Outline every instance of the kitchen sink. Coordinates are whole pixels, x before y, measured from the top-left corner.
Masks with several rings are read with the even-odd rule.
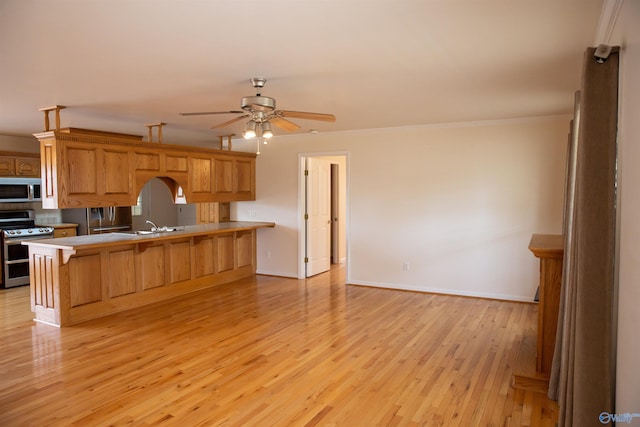
[[[148,235],[159,234],[178,231],[182,229],[175,227],[168,227],[164,226],[162,227],[158,227],[157,229],[153,230],[143,230],[135,231],[135,234],[142,235]]]
[[[116,232],[110,234],[121,235],[159,235],[172,232],[179,231],[183,231],[185,227],[160,227],[155,230],[142,230],[134,231]]]

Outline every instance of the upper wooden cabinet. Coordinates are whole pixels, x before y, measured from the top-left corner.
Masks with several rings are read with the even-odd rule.
[[[139,193],[146,182],[155,177],[162,179],[170,189],[176,203],[201,203],[255,200],[255,154],[182,146],[141,142],[141,137],[123,134],[107,133],[70,128],[34,134],[41,144],[41,159],[43,170],[41,195],[44,208],[96,207],[105,206],[134,206]]]
[[[0,152],[0,176],[29,177],[40,177],[40,159],[38,154],[5,152]]]

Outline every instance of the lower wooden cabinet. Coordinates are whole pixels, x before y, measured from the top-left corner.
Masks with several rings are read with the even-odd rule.
[[[53,236],[55,238],[72,237],[77,235],[77,230],[78,224],[54,224],[52,225],[48,225],[54,227]]]
[[[184,237],[168,238],[140,243],[126,243],[101,247],[94,245],[86,248],[64,249],[64,245],[57,246],[30,245],[30,266],[33,272],[32,283],[32,309],[37,320],[62,326],[104,316],[197,290],[213,286],[253,275],[256,268],[256,233],[254,229]]]

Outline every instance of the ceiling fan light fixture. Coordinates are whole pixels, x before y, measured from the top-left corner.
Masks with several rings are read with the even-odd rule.
[[[262,123],[262,134],[263,138],[268,139],[272,138],[273,136],[273,134],[270,123],[267,121]]]
[[[248,121],[245,129],[243,133],[243,137],[246,139],[256,138],[256,124],[253,120],[249,120],[251,121]]]

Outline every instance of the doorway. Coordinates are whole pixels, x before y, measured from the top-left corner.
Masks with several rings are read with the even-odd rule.
[[[346,264],[348,273],[347,254],[347,231],[348,193],[347,189],[348,177],[348,152],[338,152],[336,153],[308,153],[299,155],[299,222],[299,259],[298,278],[302,279],[321,273],[330,269],[331,265]]]

